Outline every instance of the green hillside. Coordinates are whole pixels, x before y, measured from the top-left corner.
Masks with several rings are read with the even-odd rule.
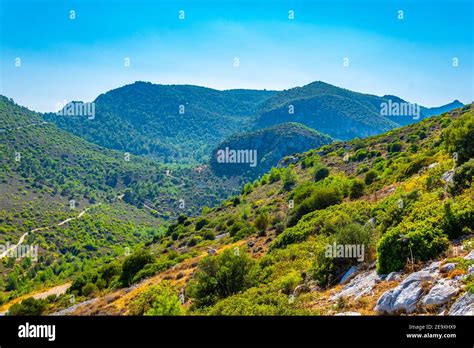
[[[113,90],[99,96],[95,101],[95,119],[78,116],[59,116],[55,114],[48,114],[44,117],[64,129],[89,141],[105,147],[139,155],[148,155],[163,162],[202,163],[208,159],[211,150],[219,141],[236,132],[251,128],[250,120],[259,104],[274,93],[270,91],[238,90],[219,91],[207,88],[189,85],[159,85],[143,82],[136,83]]]
[[[312,129],[296,123],[287,123],[251,132],[237,134],[229,138],[222,142],[213,150],[211,160],[211,167],[216,174],[222,176],[243,176],[248,179],[254,179],[268,171],[280,161],[283,157],[302,152],[328,144],[333,140],[330,137],[322,134]],[[219,154],[224,154],[226,149],[239,151],[242,150],[255,154],[254,163],[238,163],[238,158],[236,158],[236,163],[223,163],[219,162]]]
[[[168,308],[167,314],[258,315],[323,315],[355,310],[364,314],[373,314],[376,300],[393,282],[375,282],[373,290],[354,303],[344,299],[331,300],[331,294],[341,290],[337,285],[343,274],[352,266],[368,270],[375,262],[378,275],[397,271],[412,272],[420,269],[427,261],[439,259],[443,262],[453,260],[458,264],[451,277],[461,275],[462,293],[473,290],[472,276],[467,273],[472,259],[450,258],[462,242],[463,254],[472,250],[472,236],[474,225],[474,208],[472,202],[474,115],[470,105],[446,114],[363,140],[333,143],[297,156],[298,161],[281,168],[273,168],[259,180],[245,186],[242,193],[194,218],[182,216],[144,249],[138,249],[123,261],[118,259],[108,266],[122,270],[115,275],[116,283],[91,294],[83,292],[83,286],[93,287],[105,283],[103,271],[89,271],[77,277],[70,292],[84,299],[97,298],[92,310],[86,303],[72,311],[77,314],[146,314],[161,313]],[[327,257],[327,245],[364,245],[360,258]],[[50,302],[47,310],[52,311],[65,307],[60,300]]]
[[[239,187],[239,181],[216,178],[205,165],[197,168],[162,164],[132,155],[97,146],[41,120],[39,115],[17,105],[6,97],[0,96],[0,120],[9,128],[4,128],[0,135],[0,245],[10,247],[22,241],[22,245],[37,245],[40,263],[25,262],[7,257],[0,257],[0,293],[6,290],[6,297],[11,298],[69,277],[80,270],[97,267],[105,260],[110,260],[124,253],[125,248],[131,249],[150,241],[164,231],[165,221],[176,218],[179,214],[192,215],[198,213],[205,206],[213,206]]]
[[[297,87],[274,94],[262,104],[257,117],[255,128],[260,128],[286,122],[298,122],[329,135],[335,139],[348,140],[357,137],[361,138],[382,133],[396,127],[413,123],[432,115],[436,114],[436,111],[420,106],[418,116],[413,109],[413,115],[408,112],[402,113],[400,109],[390,109],[384,113],[383,105],[393,105],[397,106],[410,104],[397,96],[387,96],[381,97],[355,92],[318,81],[301,87]],[[457,102],[438,109],[440,113],[451,110],[462,105]]]

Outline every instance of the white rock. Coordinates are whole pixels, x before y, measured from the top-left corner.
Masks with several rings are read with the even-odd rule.
[[[429,281],[434,280],[436,276],[435,272],[431,272],[425,269],[422,270],[411,274],[406,278],[404,279],[400,285],[405,285],[409,284],[413,282]]]
[[[403,272],[391,272],[391,273],[387,275],[387,277],[383,280],[388,281],[400,281],[402,273]]]
[[[406,278],[396,287],[385,292],[378,300],[374,309],[380,313],[387,313],[389,314],[403,311],[409,313],[413,312],[416,308],[416,305],[422,293],[421,285],[423,281],[429,281],[434,280],[438,272],[439,262],[435,262],[422,270],[411,274]]]
[[[407,313],[412,313],[416,308],[417,301],[418,301],[422,292],[421,284],[418,282],[411,282],[399,293],[393,305],[393,311],[397,312],[399,311],[403,311]]]
[[[375,270],[361,273],[356,276],[352,279],[343,287],[341,291],[337,293],[330,298],[332,300],[336,300],[340,297],[352,297],[355,299],[365,295],[371,294],[373,288],[377,282],[379,278]]]
[[[343,276],[340,281],[339,284],[343,284],[347,283],[350,279],[354,277],[358,269],[356,266],[351,266],[348,270]]]
[[[425,305],[438,305],[446,303],[454,296],[458,293],[459,289],[456,282],[451,281],[447,281],[443,279],[441,279],[432,287],[427,295],[423,297],[422,302]]]
[[[469,254],[464,257],[464,259],[469,260],[473,260],[474,258],[474,250],[472,250]]]
[[[467,292],[462,295],[462,296],[458,298],[454,304],[452,305],[448,315],[469,316],[474,316],[474,294],[472,294],[468,292]]]
[[[455,269],[457,264],[458,263],[448,263],[442,266],[441,265],[440,272],[443,273],[448,273]]]

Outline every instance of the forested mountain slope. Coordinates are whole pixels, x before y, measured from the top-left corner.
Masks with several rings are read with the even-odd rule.
[[[302,152],[328,144],[333,141],[330,137],[300,124],[294,123],[285,123],[251,132],[239,133],[223,141],[213,150],[211,160],[211,167],[216,174],[222,176],[243,176],[249,179],[255,179],[269,170],[279,162],[283,157]],[[232,155],[232,151],[235,151],[235,163],[232,163],[233,158],[226,155]],[[239,152],[244,154],[239,159]]]
[[[79,116],[60,116],[56,114],[48,114],[44,116],[48,121],[55,122],[58,126],[91,142],[110,148],[139,155],[148,155],[163,162],[201,163],[208,159],[211,149],[224,138],[239,131],[251,128],[250,119],[254,116],[257,106],[274,92],[268,91],[244,90],[221,91],[190,85],[159,85],[143,82],[137,82],[110,91],[97,97],[95,101],[95,117],[91,119]]]
[[[469,313],[474,303],[472,275],[474,212],[472,201],[474,114],[470,105],[446,114],[366,139],[334,143],[294,156],[299,160],[282,168],[274,168],[260,179],[245,185],[240,196],[235,196],[218,207],[205,210],[201,216],[193,218],[182,216],[160,237],[143,249],[136,249],[131,256],[116,260],[108,266],[117,269],[114,279],[118,282],[91,293],[86,291],[107,275],[102,271],[85,272],[75,280],[69,292],[84,300],[93,299],[63,312],[69,314],[143,314],[286,315],[303,315],[349,313],[367,314],[432,313]],[[328,252],[334,246],[347,245],[359,248],[356,254],[343,257]],[[434,302],[431,289],[449,286],[454,289],[440,302]],[[45,314],[65,307],[59,299],[45,304]],[[347,285],[337,285],[354,265],[356,278],[346,280]],[[405,303],[397,294],[415,296],[415,303]],[[398,307],[390,307],[396,301],[401,301]],[[422,276],[430,282],[415,280]]]

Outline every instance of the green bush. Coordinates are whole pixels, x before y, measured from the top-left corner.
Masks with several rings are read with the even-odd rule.
[[[352,265],[362,262],[369,262],[369,257],[374,247],[374,230],[368,226],[364,226],[358,223],[349,223],[336,228],[336,231],[330,237],[324,249],[319,249],[315,254],[315,260],[310,271],[311,276],[320,286],[325,287],[334,284],[348,269]],[[334,251],[332,247],[334,244],[339,245],[358,245],[364,247],[363,260],[358,259],[359,255],[352,255],[357,257],[348,258],[344,257],[334,257],[333,253]],[[331,251],[328,255],[328,247]],[[358,250],[362,252],[363,249]]]
[[[217,302],[215,306],[209,308],[205,313],[209,315],[222,316],[278,316],[301,315],[308,315],[309,313],[297,308],[295,304],[290,301],[288,296],[282,293],[269,292],[267,289],[261,288],[252,288],[241,294],[237,294]]]
[[[139,250],[125,259],[122,266],[121,279],[123,286],[128,286],[132,284],[132,280],[139,271],[143,269],[146,265],[154,262],[154,257],[147,251]]]
[[[202,218],[198,220],[195,225],[195,231],[199,231],[200,230],[210,222],[207,219],[203,218]]]
[[[396,153],[402,151],[403,147],[401,142],[393,142],[387,146],[387,151],[390,153]]]
[[[350,160],[353,161],[360,161],[368,157],[368,153],[366,149],[360,149],[356,151],[355,154],[350,157]]]
[[[472,233],[474,229],[474,211],[470,197],[467,200],[453,204],[449,202],[444,204],[444,216],[442,225],[443,231],[447,234],[450,239],[453,239],[459,237],[464,234]]]
[[[87,283],[82,289],[82,291],[81,291],[84,296],[90,296],[96,293],[97,291],[98,290],[96,285],[92,283]]]
[[[281,178],[281,174],[279,169],[274,167],[272,167],[270,171],[269,178],[269,182],[272,183],[279,181]]]
[[[316,182],[321,180],[329,176],[329,169],[326,167],[317,167],[314,173],[314,179]]]
[[[332,205],[338,204],[342,202],[342,197],[341,193],[337,189],[329,187],[316,187],[312,192],[310,196],[306,198],[299,204],[292,209],[286,226],[293,226],[305,215],[313,211],[323,209],[328,207]]]
[[[356,199],[361,197],[362,196],[363,196],[365,189],[365,183],[358,179],[356,179],[352,181],[350,188],[349,195],[350,199]]]
[[[236,233],[233,237],[233,241],[237,241],[242,239],[257,232],[257,229],[253,226],[245,226]]]
[[[452,182],[449,186],[449,192],[454,195],[459,194],[464,190],[472,185],[472,182],[474,174],[474,159],[470,159],[470,160],[464,163],[455,169]]]
[[[474,116],[472,111],[469,111],[451,123],[451,125],[443,131],[442,136],[445,149],[451,153],[457,152],[458,156],[458,163],[461,164],[469,160],[474,157]]]
[[[206,240],[214,240],[215,238],[215,234],[211,231],[208,230],[206,231],[202,234],[203,239]]]
[[[218,255],[206,257],[200,263],[194,277],[188,285],[186,293],[193,299],[193,306],[198,308],[212,305],[219,300],[240,292],[256,284],[258,272],[258,268],[255,261],[248,256],[242,249],[238,253],[233,250],[228,249]]]
[[[366,173],[364,178],[364,182],[366,185],[370,185],[376,180],[378,175],[376,171],[375,170],[371,170]]]
[[[241,191],[242,196],[243,195],[247,195],[251,193],[253,191],[254,187],[252,184],[253,183],[246,183],[243,187]]]
[[[268,213],[264,212],[260,214],[259,214],[255,220],[254,223],[254,225],[258,231],[262,232],[266,231],[267,228],[269,224],[270,220]]]
[[[290,167],[283,169],[283,189],[287,191],[289,191],[294,185],[296,183],[297,177],[295,170],[291,167]]]
[[[130,307],[130,314],[133,315],[160,316],[175,316],[184,314],[184,310],[182,306],[176,289],[168,281],[164,281],[159,284],[150,286],[133,301]]]
[[[44,299],[35,299],[32,297],[24,300],[20,303],[16,303],[9,308],[8,315],[11,316],[39,316],[43,314],[47,307],[47,301]]]
[[[402,224],[391,229],[382,236],[377,246],[377,272],[380,274],[387,274],[393,271],[399,271],[403,269],[408,260],[419,261],[426,261],[437,257],[447,249],[449,244],[447,237],[440,228],[424,220]]]

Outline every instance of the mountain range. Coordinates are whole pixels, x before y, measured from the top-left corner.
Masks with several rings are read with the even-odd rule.
[[[8,98],[0,95],[0,223],[0,242],[15,250],[23,244],[39,246],[39,262],[18,261],[0,252],[0,304],[8,308],[30,293],[60,284],[65,291],[85,301],[103,294],[126,291],[139,296],[143,289],[123,290],[149,279],[172,281],[172,286],[186,286],[188,309],[192,314],[309,314],[303,307],[288,307],[287,296],[294,294],[297,286],[329,287],[352,262],[324,263],[320,266],[303,256],[321,249],[325,241],[367,242],[371,262],[377,253],[378,272],[385,273],[402,269],[406,250],[395,236],[409,233],[420,248],[417,258],[424,262],[444,252],[451,240],[472,230],[469,199],[472,148],[472,111],[465,105],[437,118],[429,114],[460,106],[457,101],[437,109],[420,107],[419,117],[380,114],[383,106],[410,104],[394,96],[379,97],[353,92],[320,82],[284,91],[229,90],[220,91],[194,86],[167,86],[138,82],[103,94],[94,100],[94,115],[40,114],[18,105]],[[203,253],[223,252],[227,247],[252,256],[235,268],[248,272],[244,286],[221,295],[206,288],[205,262],[215,262],[203,257]],[[134,307],[140,300],[133,296],[127,305],[101,302],[100,313],[144,313]],[[49,313],[68,307],[66,297],[60,296],[47,305]],[[443,178],[453,165],[452,152],[458,153],[459,167],[450,174],[455,185],[447,185]],[[436,216],[444,218],[441,225],[432,227],[429,207]],[[409,204],[402,212],[393,207],[398,198]],[[364,225],[374,217],[377,229],[368,231]],[[243,162],[232,158],[231,151],[241,151]],[[436,200],[441,193],[444,197],[442,206]],[[257,307],[252,307],[250,298],[256,298]]]
[[[52,113],[43,115],[46,120],[88,141],[104,147],[138,155],[144,155],[166,163],[194,164],[208,162],[212,155],[212,150],[227,138],[242,132],[254,131],[283,123],[293,122],[300,123],[334,139],[345,140],[379,134],[388,130],[412,123],[441,111],[445,112],[463,105],[457,101],[441,107],[429,109],[421,106],[419,115],[399,114],[390,109],[386,116],[381,114],[383,104],[398,105],[414,105],[394,96],[377,96],[355,92],[318,81],[307,85],[282,91],[250,90],[227,90],[221,91],[208,88],[188,85],[158,85],[145,82],[138,82],[115,89],[99,96],[94,100],[95,114],[93,119],[82,116],[59,115]]]

